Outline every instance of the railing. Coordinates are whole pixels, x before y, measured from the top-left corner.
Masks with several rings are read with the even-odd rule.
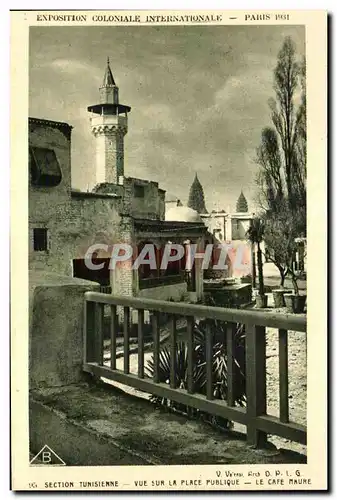
[[[306,333],[306,319],[302,317],[282,315],[274,313],[221,308],[128,297],[118,297],[88,291],[85,295],[84,322],[84,353],[83,370],[95,376],[109,379],[208,413],[217,416],[246,425],[248,443],[254,446],[263,446],[266,442],[268,434],[277,435],[306,445],[306,426],[289,421],[288,375],[288,330]],[[193,376],[194,358],[194,326],[196,317],[227,322],[224,337],[227,349],[227,401],[217,399],[213,399],[212,362],[213,334],[210,328],[206,331],[206,395],[195,393]],[[278,328],[279,364],[279,418],[267,414],[266,365],[266,327]],[[237,322],[246,326],[246,394],[247,402],[245,407],[235,406],[234,334]],[[187,390],[176,387],[176,363],[177,341],[176,322],[177,318],[186,317],[187,353],[188,364],[187,373]],[[160,339],[159,316],[162,312],[170,317],[170,371],[169,384],[159,382],[159,365]],[[144,372],[144,311],[150,311],[152,315],[152,323],[154,366],[153,378],[147,378]],[[129,342],[130,320],[130,309],[138,310],[138,374],[130,374],[130,346]],[[110,366],[104,366],[104,349],[102,328],[104,305],[111,305],[110,342]],[[124,360],[123,370],[116,369],[116,340],[118,329],[117,306],[123,310]]]

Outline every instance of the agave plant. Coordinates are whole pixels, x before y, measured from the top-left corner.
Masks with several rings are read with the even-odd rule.
[[[212,357],[213,359],[213,397],[217,399],[227,399],[228,390],[227,377],[227,346],[224,340],[226,337],[227,322],[203,320],[196,323],[194,328],[195,334],[196,348],[200,353],[200,364],[205,367],[206,365],[205,343],[206,333],[206,324],[210,325],[210,331],[214,340]],[[234,394],[234,398],[237,404],[241,406],[245,405],[246,399],[245,368],[245,329],[244,325],[237,323],[234,336],[234,377],[235,381]],[[206,370],[204,370],[202,381],[202,393],[205,393],[206,381]]]
[[[226,323],[207,320],[214,340],[212,356],[213,384],[213,398],[218,399],[227,399],[227,351],[226,344],[220,339],[225,339]],[[206,373],[206,352],[205,348],[206,328],[206,320],[196,321],[194,328],[194,367],[193,374],[194,392],[206,395],[207,378]],[[241,406],[245,405],[246,399],[245,368],[245,332],[244,325],[237,324],[234,339],[234,367],[235,389],[234,397],[237,404]],[[233,424],[226,419],[215,417],[200,411],[159,396],[151,395],[150,400],[158,406],[163,406],[196,418],[201,418],[208,421],[214,425],[229,429]],[[181,340],[176,347],[176,368],[175,377],[176,387],[187,390],[187,343]],[[163,346],[159,354],[159,383],[169,383],[170,376],[171,354],[169,347]],[[151,378],[154,373],[154,361],[153,357],[147,362],[146,369],[147,373]]]

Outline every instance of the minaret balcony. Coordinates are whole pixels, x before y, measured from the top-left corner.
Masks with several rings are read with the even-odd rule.
[[[96,115],[91,118],[91,126],[93,127],[106,126],[114,126],[127,129],[128,124],[128,120],[127,116],[115,115]]]

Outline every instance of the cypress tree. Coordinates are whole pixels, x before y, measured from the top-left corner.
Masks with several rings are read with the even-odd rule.
[[[198,178],[197,174],[196,174],[193,182],[190,188],[189,195],[188,203],[188,207],[193,209],[197,211],[199,213],[208,213],[205,205],[204,194],[203,188]]]
[[[248,212],[248,204],[246,199],[242,191],[237,201],[236,207],[236,211],[239,212]]]

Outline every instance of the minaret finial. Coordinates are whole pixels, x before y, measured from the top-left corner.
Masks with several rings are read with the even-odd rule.
[[[107,60],[107,65],[106,70],[104,76],[102,87],[109,87],[116,86],[111,70],[109,62],[110,62],[109,57],[108,55]]]

